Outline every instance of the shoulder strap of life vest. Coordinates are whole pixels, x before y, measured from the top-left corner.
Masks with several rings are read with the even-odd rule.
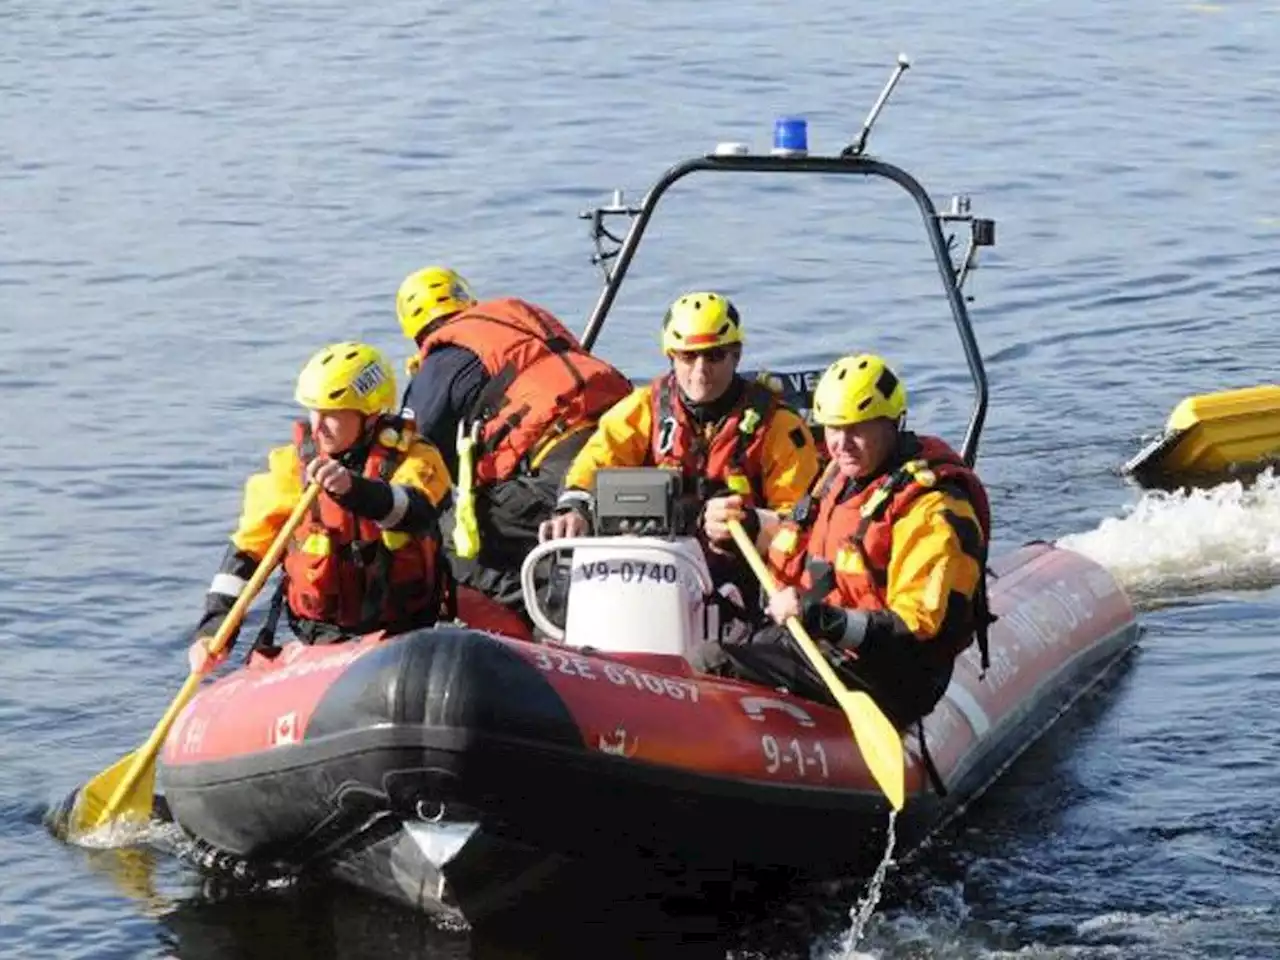
[[[551,355],[560,359],[574,383],[574,393],[586,389],[586,380],[568,355],[581,349],[562,328],[558,329],[541,308],[519,301],[509,301],[513,308],[518,303],[524,323],[484,311],[484,304],[470,308],[445,319],[439,329],[462,323],[486,323],[495,325],[510,331],[515,335],[540,340]],[[518,370],[513,362],[509,361],[499,370],[491,374],[489,381],[478,396],[467,416],[468,421],[486,422],[505,406],[507,390],[522,371]],[[524,413],[515,416],[515,421],[486,438],[482,446],[486,453],[496,448],[519,423]],[[556,398],[558,404],[563,403],[567,398]]]
[[[392,556],[382,537],[381,529],[369,521],[361,521],[356,525],[361,535],[360,540],[352,545],[352,556],[356,563],[365,567],[365,588],[361,613],[363,622],[371,627],[394,598],[391,580]],[[362,474],[366,478],[389,482],[406,457],[415,435],[412,425],[403,417],[392,415],[383,415],[374,423]]]
[[[678,409],[677,387],[674,374],[670,372],[654,380],[651,386],[654,421],[651,430],[651,440],[652,454],[655,462],[660,462],[671,454],[675,447],[681,424]],[[685,430],[690,435],[687,439],[696,456],[705,453],[699,449],[703,439],[699,430]],[[704,454],[700,459],[705,460]]]
[[[820,505],[832,491],[841,478],[839,470],[834,462],[828,465],[816,484],[811,487],[809,491],[796,502],[791,512],[791,520],[799,528],[799,532],[804,533],[812,529],[817,519]]]
[[[364,471],[366,477],[388,482],[405,459],[414,439],[415,431],[410,421],[400,415],[382,415],[374,424],[369,452]]]
[[[300,420],[294,422],[293,439],[299,462],[299,478],[305,490],[306,482],[307,468],[309,464],[317,455],[317,450],[309,422]],[[319,522],[321,515],[321,508],[318,498],[312,502],[309,514],[314,521]]]
[[[776,402],[776,395],[765,385],[757,380],[745,381],[743,394],[739,402],[741,412],[730,458],[730,466],[736,471],[745,473],[747,453],[755,437],[757,430],[764,425]]]
[[[940,483],[934,470],[948,467],[969,470],[964,466],[949,459],[934,460],[915,458],[906,461],[896,470],[887,476],[861,506],[861,518],[852,540],[868,573],[883,587],[887,572],[873,567],[865,550],[864,540],[869,527],[882,519],[898,493],[917,482],[923,487],[949,489],[962,496],[969,496],[968,485],[944,477]],[[980,658],[980,680],[985,678],[990,665],[989,627],[996,619],[990,612],[986,587],[986,561],[985,530],[984,535],[984,546],[977,560],[979,567],[979,581],[973,597],[974,635]]]

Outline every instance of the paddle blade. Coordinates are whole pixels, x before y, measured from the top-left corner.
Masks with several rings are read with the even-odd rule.
[[[845,687],[797,617],[791,616],[785,624],[805,658],[817,673],[848,719],[857,745],[871,773],[895,811],[901,810],[905,802],[904,765],[901,735],[869,695],[861,691],[851,691]],[[727,527],[737,545],[768,595],[772,596],[778,591],[778,585],[739,521],[730,519]]]
[[[147,740],[141,747],[89,781],[81,791],[68,822],[68,832],[73,836],[96,829],[112,821],[123,820],[144,824],[152,817],[156,757],[178,714],[195,695],[201,683],[201,674],[193,670]],[[321,488],[313,481],[303,493],[247,584],[218,629],[208,648],[211,653],[223,651],[240,625],[248,608],[285,552],[289,539],[319,495]]]
[[[97,829],[112,821],[125,820],[143,824],[150,820],[152,814],[155,773],[154,754],[148,759],[139,756],[139,751],[133,751],[89,781],[81,788],[68,820],[67,832],[69,836],[78,836]],[[132,783],[129,783],[132,767],[141,760],[145,763],[140,772],[132,775]]]
[[[864,759],[870,772],[895,811],[901,810],[905,801],[905,779],[903,749],[901,735],[867,693],[861,691],[839,690],[832,689],[850,722],[856,744]]]

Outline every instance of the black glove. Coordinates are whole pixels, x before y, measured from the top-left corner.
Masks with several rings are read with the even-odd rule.
[[[208,594],[206,600],[206,610],[193,634],[193,640],[203,637],[212,638],[222,625],[235,602],[216,594]],[[231,635],[224,647],[224,651],[229,652],[234,644],[239,634],[239,627]]]
[[[594,532],[594,525],[592,511],[588,502],[584,500],[573,499],[559,502],[553,510],[553,516],[559,516],[574,511],[586,521],[588,533]]]
[[[824,640],[838,648],[847,651],[854,651],[861,645],[866,635],[869,619],[866,611],[836,607],[813,599],[804,599],[802,603],[802,622],[811,636]]]

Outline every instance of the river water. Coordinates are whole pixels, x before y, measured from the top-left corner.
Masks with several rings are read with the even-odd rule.
[[[775,115],[805,114],[814,152],[833,153],[852,139],[899,50],[914,61],[871,138],[872,152],[915,172],[941,206],[957,191],[998,222],[997,244],[971,279],[972,315],[989,367],[993,403],[978,462],[994,493],[999,545],[1056,538],[1106,564],[1142,604],[1146,636],[1125,668],[1028,755],[906,874],[893,875],[858,951],[881,957],[1280,957],[1280,822],[1274,808],[1280,680],[1280,482],[1176,496],[1141,494],[1116,474],[1183,395],[1274,380],[1280,345],[1275,316],[1280,265],[1280,6],[1273,2],[998,3],[858,5],[754,0],[440,3],[6,1],[0,16],[0,409],[8,455],[0,463],[6,520],[0,546],[0,949],[4,957],[357,957],[578,955],[573,947],[507,930],[496,946],[340,890],[222,902],[179,863],[61,846],[40,825],[48,804],[142,740],[186,675],[182,650],[237,509],[242,480],[287,433],[295,371],[324,342],[358,336],[401,355],[392,296],[407,271],[436,260],[456,266],[482,294],[515,294],[543,303],[580,328],[600,285],[579,211],[624,186],[636,198],[670,164],[732,139],[767,148]],[[687,180],[662,205],[598,347],[636,377],[659,370],[656,331],[664,306],[684,289],[722,288],[742,306],[753,358],[778,369],[807,369],[855,348],[885,352],[909,383],[914,424],[955,438],[968,408],[966,373],[914,209],[887,186],[758,178]],[[711,949],[711,955],[839,957],[852,895],[785,911]],[[566,944],[593,933],[596,917],[564,917]]]

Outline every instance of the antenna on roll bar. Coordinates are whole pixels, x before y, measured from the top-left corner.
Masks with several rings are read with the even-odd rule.
[[[888,81],[870,110],[856,141],[843,149],[840,156],[845,157],[861,156],[864,152],[871,129],[892,92],[904,73],[910,66],[909,58],[904,54],[900,53],[897,58],[896,66]]]
[[[687,176],[700,172],[840,175],[887,179],[897,184],[911,197],[920,215],[976,390],[974,404],[960,452],[967,464],[974,462],[988,406],[988,387],[984,364],[965,305],[968,299],[960,288],[975,265],[978,248],[995,244],[994,221],[972,216],[968,197],[956,197],[947,211],[939,212],[923,186],[903,168],[863,154],[870,131],[909,63],[906,55],[899,55],[894,71],[870,111],[855,142],[836,155],[813,155],[808,152],[806,119],[787,116],[775,120],[773,149],[768,153],[753,152],[747,143],[722,143],[712,152],[680,162],[661,175],[636,206],[625,200],[621,190],[614,193],[611,203],[579,214],[590,222],[597,255],[592,259],[603,271],[606,281],[581,335],[582,346],[591,350],[623,282],[657,204],[670,187]],[[944,225],[956,221],[969,223],[971,237],[963,263],[958,268],[951,256],[956,237],[943,235]],[[620,217],[631,222],[621,238],[605,225]]]

